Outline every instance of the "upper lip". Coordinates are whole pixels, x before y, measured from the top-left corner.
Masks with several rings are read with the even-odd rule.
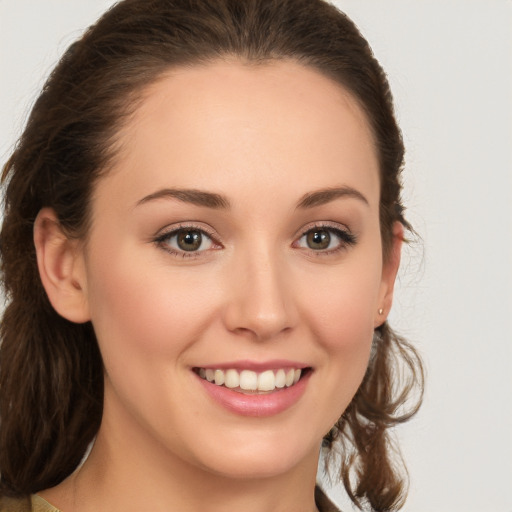
[[[229,370],[227,369],[250,370],[257,372],[262,372],[268,370],[273,370],[289,368],[300,369],[310,368],[312,366],[305,363],[291,360],[279,360],[270,360],[261,362],[248,360],[242,360],[202,365],[197,365],[196,368]]]

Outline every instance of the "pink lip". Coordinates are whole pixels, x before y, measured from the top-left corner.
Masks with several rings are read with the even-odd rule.
[[[244,394],[225,387],[216,385],[196,375],[199,382],[211,398],[223,407],[233,413],[244,416],[261,417],[268,417],[281,413],[292,406],[299,401],[305,391],[312,372],[309,371],[294,385],[288,388],[279,389],[267,394]],[[229,368],[240,367],[240,363],[235,366],[229,366]],[[268,363],[264,369],[269,369]]]

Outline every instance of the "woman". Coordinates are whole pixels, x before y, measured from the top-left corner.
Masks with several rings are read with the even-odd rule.
[[[393,460],[388,428],[411,417],[419,404],[403,408],[414,386],[422,383],[421,365],[413,348],[392,333],[387,322],[406,224],[400,199],[403,147],[386,78],[367,44],[347,17],[322,0],[125,0],[115,6],[70,47],[44,87],[14,153],[5,167],[6,203],[1,242],[4,285],[9,302],[2,320],[0,466],[3,510],[173,510],[326,511],[335,509],[315,483],[320,449],[340,452],[341,478],[354,504],[369,510],[396,510],[403,504],[405,483]]]

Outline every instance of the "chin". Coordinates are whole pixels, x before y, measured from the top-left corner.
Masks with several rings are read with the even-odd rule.
[[[316,467],[321,441],[312,443],[305,439],[295,439],[288,432],[284,432],[284,436],[277,436],[274,440],[248,437],[242,443],[234,441],[227,444],[219,444],[214,447],[204,448],[200,462],[203,468],[218,475],[226,478],[246,480],[273,478],[292,472],[304,464],[308,467]]]

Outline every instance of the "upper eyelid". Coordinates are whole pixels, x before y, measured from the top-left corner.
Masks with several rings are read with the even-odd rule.
[[[346,225],[338,222],[331,222],[319,221],[321,222],[316,222],[312,225],[302,228],[302,234],[294,239],[293,245],[297,244],[301,240],[310,232],[316,229],[321,230],[329,231],[333,232],[335,236],[339,238],[340,242],[338,247],[331,249],[323,249],[319,250],[309,249],[311,251],[317,256],[325,256],[336,253],[343,249],[357,244],[358,240],[358,236],[351,231]]]
[[[191,230],[202,232],[207,235],[211,238],[217,240],[218,236],[216,231],[213,228],[205,226],[204,224],[193,222],[187,223],[181,223],[169,225],[165,227],[160,229],[155,233],[154,238],[160,238],[172,235],[181,231]]]
[[[206,225],[199,221],[187,221],[174,224],[172,224],[158,230],[153,237],[153,240],[163,239],[184,230],[196,230],[205,234],[213,240],[217,245],[223,245],[216,230],[210,226]],[[356,236],[346,224],[334,221],[315,221],[302,226],[293,237],[294,242],[300,239],[310,231],[314,229],[322,229],[345,232],[349,235]]]
[[[224,248],[223,244],[217,239],[215,232],[212,228],[205,228],[203,224],[201,226],[196,223],[188,223],[187,222],[167,226],[161,229],[152,237],[151,242],[159,246],[164,250],[176,256],[179,255],[189,258],[198,258],[203,257],[211,250]],[[207,249],[195,251],[186,251],[172,247],[168,241],[178,235],[182,231],[199,231],[210,240],[213,246]]]
[[[343,231],[349,234],[353,234],[351,229],[345,224],[339,222],[331,221],[316,221],[302,226],[296,236],[297,237],[305,236],[304,235],[313,229],[330,229],[334,230]]]
[[[178,226],[174,225],[167,226],[159,230],[156,235],[152,237],[152,243],[158,246],[163,250],[175,257],[179,256],[187,259],[194,260],[200,258],[204,258],[212,249],[217,250],[224,247],[220,242],[218,242],[214,235],[210,233],[208,229],[190,223],[180,223]],[[212,247],[200,250],[188,251],[171,246],[170,240],[178,236],[178,234],[183,231],[199,231],[210,240]]]

